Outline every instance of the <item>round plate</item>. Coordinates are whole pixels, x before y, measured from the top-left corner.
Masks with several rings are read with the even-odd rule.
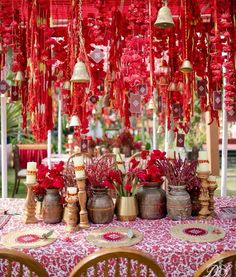
[[[7,247],[14,248],[35,248],[47,245],[53,243],[57,238],[57,234],[56,236],[55,231],[50,237],[46,239],[42,239],[42,235],[48,233],[49,231],[50,230],[40,229],[42,228],[38,228],[36,229],[26,230],[16,231],[12,231],[2,236],[0,243],[5,246]]]
[[[193,223],[191,224],[179,224],[171,227],[170,230],[170,234],[174,237],[179,239],[188,241],[193,242],[213,242],[221,239],[224,238],[225,234],[224,230],[220,227],[208,224],[198,223]]]
[[[138,231],[137,230],[123,227],[104,227],[106,228],[102,228],[91,231],[88,235],[87,238],[88,241],[100,247],[111,247],[126,246],[130,246],[139,243],[142,239],[142,234]],[[131,239],[130,234],[133,235]]]

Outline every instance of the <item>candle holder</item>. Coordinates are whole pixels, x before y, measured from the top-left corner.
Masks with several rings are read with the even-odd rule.
[[[214,193],[217,187],[217,185],[215,181],[209,181],[208,179],[208,184],[209,196],[210,200],[209,198],[209,211],[211,212],[211,216],[214,217],[216,216],[216,213],[214,211]]]
[[[26,183],[25,181],[25,185],[27,186],[27,195],[25,204],[24,209],[24,213],[23,220],[25,224],[33,224],[38,222],[38,220],[35,215],[36,215],[36,205],[35,196],[33,190],[33,186],[37,184],[33,183]]]
[[[66,224],[67,224],[66,229],[66,231],[71,233],[76,231],[79,229],[77,224],[78,222],[78,209],[77,205],[78,199],[77,193],[75,194],[68,194],[65,199],[68,204],[67,206],[68,210],[68,214]]]
[[[85,183],[86,178],[79,178],[81,179],[76,179],[78,188],[78,196],[80,207],[80,211],[79,216],[80,214],[80,220],[79,227],[84,228],[89,228],[90,226],[88,218],[88,213],[86,207],[87,200],[87,196],[85,186],[86,186]]]
[[[199,214],[198,218],[201,219],[206,219],[211,213],[209,210],[209,197],[208,184],[207,180],[209,176],[209,172],[207,171],[205,172],[197,172],[197,174],[201,181],[201,190],[199,198],[200,203],[201,207],[201,211],[200,209]]]

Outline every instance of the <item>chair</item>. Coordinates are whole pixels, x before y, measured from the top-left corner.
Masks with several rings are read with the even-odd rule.
[[[213,276],[226,277],[231,277],[229,276],[235,277],[236,275],[236,250],[232,250],[234,251],[226,251],[221,253],[214,256],[210,259],[205,262],[194,274],[194,277],[201,277],[205,276],[209,277]]]
[[[25,169],[21,169],[20,166],[20,161],[19,156],[18,147],[16,146],[13,151],[13,155],[15,174],[15,181],[12,193],[12,197],[14,198],[15,194],[18,193],[19,185],[20,185],[20,181],[26,178],[27,170]]]
[[[91,254],[82,260],[78,263],[70,274],[70,277],[89,276],[126,276],[130,277],[134,276],[136,277],[141,276],[157,276],[163,277],[164,273],[156,262],[152,257],[141,251],[126,247],[121,247],[117,248],[108,248],[97,251]],[[149,275],[151,271],[154,275],[153,274]],[[122,263],[120,260],[122,257]]]
[[[35,260],[30,256],[24,253],[14,250],[4,249],[0,249],[0,259],[9,261],[6,269],[7,271],[6,275],[0,275],[8,277],[13,276],[20,276],[18,277],[25,276],[36,276],[32,274],[34,273],[40,277],[47,277],[49,276],[47,272],[40,263]],[[17,266],[19,263],[19,267],[15,268],[16,264]],[[30,271],[26,275],[27,270]],[[16,269],[17,271],[18,274],[16,274]],[[1,263],[2,265],[2,260]]]

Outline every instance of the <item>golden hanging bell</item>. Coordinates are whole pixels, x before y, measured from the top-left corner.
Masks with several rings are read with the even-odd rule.
[[[21,71],[17,71],[15,78],[15,81],[20,82],[25,81],[24,73]]]
[[[70,82],[69,81],[65,81],[63,85],[63,89],[68,90],[70,90]]]
[[[163,6],[158,12],[157,18],[154,24],[155,27],[164,29],[169,28],[170,28],[174,27],[174,23],[170,9],[166,6]]]
[[[73,82],[84,83],[88,83],[90,80],[90,78],[87,71],[85,63],[79,60],[75,64],[72,76],[70,81]]]
[[[177,89],[176,84],[174,82],[170,82],[169,86],[168,87],[168,91],[176,91]]]
[[[154,103],[153,98],[151,98],[148,103],[147,108],[147,110],[153,110],[154,108]]]
[[[180,68],[180,71],[183,73],[189,73],[193,71],[193,68],[191,62],[189,60],[185,59],[182,64]]]
[[[71,118],[70,123],[70,127],[77,127],[81,125],[80,122],[79,117],[77,115],[73,115]]]

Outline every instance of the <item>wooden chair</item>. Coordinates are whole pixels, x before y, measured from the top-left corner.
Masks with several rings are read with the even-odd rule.
[[[231,277],[229,276],[235,277],[236,275],[236,250],[232,250],[234,251],[226,251],[221,253],[214,256],[210,259],[205,262],[194,274],[194,277],[201,277],[205,276],[209,277],[213,276],[226,277]]]
[[[16,193],[18,193],[20,182],[21,180],[26,179],[26,175],[27,171],[26,169],[21,169],[20,166],[20,161],[19,156],[18,147],[16,146],[13,151],[14,168],[15,170],[15,180],[13,189],[12,194],[13,199]]]
[[[126,247],[121,247],[117,248],[108,248],[97,251],[91,254],[82,260],[78,263],[70,274],[70,277],[89,276],[115,276],[136,276],[134,277],[143,276],[149,276],[150,272],[154,272],[154,276],[163,277],[164,273],[156,262],[152,257],[141,251]]]
[[[0,275],[8,277],[13,276],[17,276],[21,277],[22,276],[26,276],[27,269],[28,269],[28,274],[27,276],[32,276],[47,277],[49,276],[47,272],[40,263],[35,260],[30,256],[25,254],[26,253],[19,252],[15,250],[4,249],[0,249],[0,259],[3,260],[7,260],[8,262],[7,269],[7,273],[4,274],[6,275]],[[19,267],[15,268],[14,267],[19,263]],[[18,274],[16,274],[16,269],[17,271]],[[2,260],[1,263],[3,262]]]

